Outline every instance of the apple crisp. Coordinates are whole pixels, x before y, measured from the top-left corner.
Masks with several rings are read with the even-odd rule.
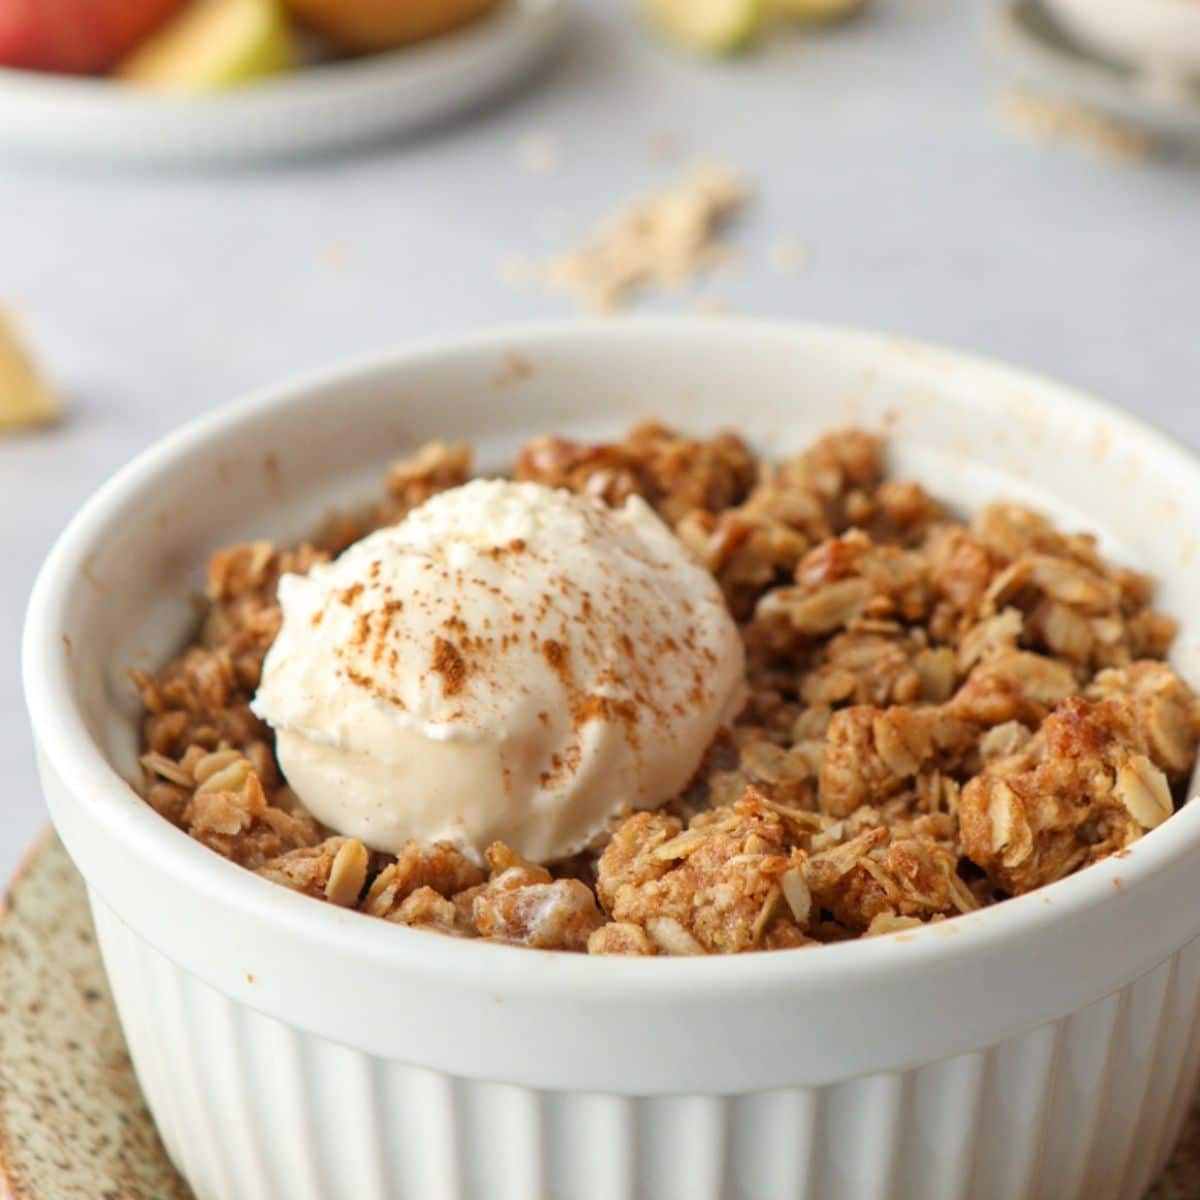
[[[686,955],[806,947],[941,921],[1040,887],[1125,848],[1169,817],[1183,799],[1200,741],[1200,702],[1166,661],[1176,623],[1152,607],[1153,581],[1103,559],[1092,535],[1060,531],[1046,516],[1014,503],[992,503],[966,522],[949,513],[920,483],[886,477],[882,439],[861,430],[834,432],[783,463],[763,460],[733,433],[695,440],[656,424],[643,424],[617,442],[586,445],[544,436],[522,449],[511,474],[616,505],[635,493],[649,503],[719,583],[745,644],[750,699],[735,724],[716,739],[686,791],[657,811],[623,812],[587,850],[562,863],[532,864],[498,843],[478,863],[450,844],[408,844],[396,855],[371,852],[358,839],[335,836],[303,808],[280,774],[271,733],[249,710],[266,655],[281,625],[275,586],[284,573],[302,573],[471,475],[469,449],[435,443],[391,468],[382,499],[367,512],[332,517],[310,543],[284,548],[257,541],[217,553],[209,563],[206,618],[193,644],[154,675],[135,674],[144,706],[144,796],[155,811],[218,854],[282,886],[380,919],[451,936],[597,954]]]

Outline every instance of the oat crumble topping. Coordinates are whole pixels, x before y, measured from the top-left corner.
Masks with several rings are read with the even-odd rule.
[[[453,936],[596,954],[685,955],[806,947],[936,922],[1042,886],[1125,848],[1170,816],[1183,798],[1200,740],[1200,701],[1164,659],[1175,635],[1175,621],[1151,608],[1153,582],[1101,558],[1093,536],[1060,532],[1046,517],[1014,503],[991,504],[966,523],[953,517],[917,483],[885,478],[882,440],[858,429],[831,433],[787,462],[761,460],[733,433],[698,440],[646,423],[618,442],[587,446],[548,436],[521,451],[513,475],[619,504],[635,492],[647,500],[719,582],[747,646],[750,701],[736,725],[714,743],[685,793],[659,811],[624,813],[595,846],[565,862],[534,865],[497,843],[478,866],[451,845],[408,843],[397,856],[372,853],[357,839],[334,836],[305,811],[278,772],[271,733],[248,709],[281,618],[274,591],[282,573],[301,573],[470,475],[469,450],[435,443],[390,469],[384,500],[365,513],[332,517],[311,543],[282,549],[256,541],[215,554],[209,564],[208,612],[194,643],[154,675],[134,673],[143,700],[144,798],[163,817],[226,858],[292,890],[389,921]],[[430,646],[430,662],[451,692],[469,666],[448,636]]]

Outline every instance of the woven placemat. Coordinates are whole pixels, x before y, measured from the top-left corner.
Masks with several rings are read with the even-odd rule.
[[[192,1195],[166,1157],[136,1083],[104,977],[81,881],[57,838],[49,834],[34,847],[13,884],[0,915],[0,1200],[191,1200]],[[1193,1112],[1172,1161],[1147,1200],[1196,1200],[1200,1195],[1200,1111]]]

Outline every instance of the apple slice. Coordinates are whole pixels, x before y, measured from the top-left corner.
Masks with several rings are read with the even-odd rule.
[[[121,63],[116,74],[129,83],[168,89],[200,91],[234,87],[292,68],[295,64],[294,36],[279,0],[196,0],[183,12]]]
[[[32,359],[23,345],[12,321],[0,309],[0,432],[21,427],[50,423],[59,416],[59,405],[56,397],[38,373]]]
[[[767,0],[643,0],[643,6],[654,23],[674,38],[696,49],[709,53],[722,54],[737,51],[749,43],[762,28],[767,12]]]

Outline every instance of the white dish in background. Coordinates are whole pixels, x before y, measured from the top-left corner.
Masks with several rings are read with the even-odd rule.
[[[64,531],[35,585],[24,640],[24,678],[46,794],[59,832],[86,880],[100,945],[139,1079],[170,1154],[201,1200],[1025,1200],[1137,1200],[1166,1160],[1193,1095],[1200,1062],[1200,801],[1187,806],[1128,850],[1048,887],[941,925],[814,949],[711,958],[601,959],[444,938],[314,902],[232,865],[162,820],[123,780],[137,775],[137,703],[126,669],[161,663],[188,635],[208,553],[245,537],[299,538],[334,506],[376,493],[387,461],[434,437],[474,443],[482,470],[499,468],[533,434],[610,435],[649,415],[672,419],[698,433],[740,422],[754,442],[782,456],[838,424],[887,428],[893,470],[933,482],[938,495],[967,510],[1004,495],[1039,505],[1069,525],[1100,532],[1105,550],[1160,577],[1160,605],[1185,620],[1174,661],[1194,685],[1200,678],[1200,461],[1124,414],[1028,374],[906,341],[836,330],[727,320],[633,321],[514,329],[416,348],[284,386],[195,422],[145,453],[107,484]],[[519,380],[504,368],[517,352],[531,367]]]
[[[1076,39],[1049,11],[1047,0],[1004,0],[993,10],[988,35],[991,52],[1019,86],[1057,101],[1085,106],[1117,121],[1180,142],[1200,142],[1200,86],[1173,79],[1170,87],[1164,87],[1160,78],[1145,75],[1131,67],[1100,56]],[[1195,5],[1200,20],[1200,0]]]
[[[1200,4],[1195,0],[1042,0],[1048,9],[1070,34],[1097,53],[1136,67],[1153,76],[1179,77],[1200,76]]]
[[[170,94],[121,85],[109,79],[69,77],[0,68],[0,146],[61,159],[183,164],[242,162],[327,152],[414,131],[478,105],[524,75],[555,46],[564,28],[569,0],[503,0],[497,11],[465,29],[394,51],[317,65],[238,89],[199,95]]]

